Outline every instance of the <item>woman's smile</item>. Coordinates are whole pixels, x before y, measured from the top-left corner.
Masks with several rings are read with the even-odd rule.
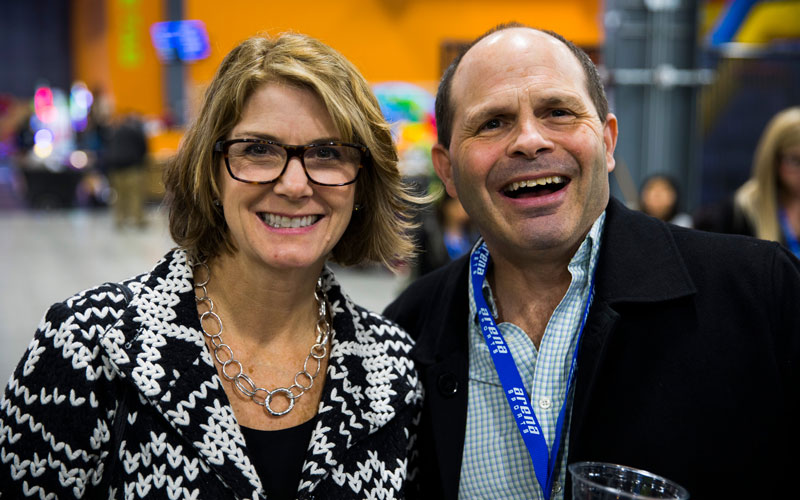
[[[257,215],[269,226],[276,229],[289,228],[302,228],[310,226],[318,222],[323,217],[320,215],[293,216],[288,216],[263,212],[261,212]]]

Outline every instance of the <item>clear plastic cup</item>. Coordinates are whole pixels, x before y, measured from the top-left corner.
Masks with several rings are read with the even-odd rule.
[[[595,462],[579,462],[568,465],[568,469],[572,477],[572,500],[689,500],[689,494],[687,490],[669,479],[664,478],[646,471],[615,464]]]

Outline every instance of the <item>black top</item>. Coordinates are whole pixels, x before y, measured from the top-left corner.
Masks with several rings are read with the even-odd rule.
[[[297,426],[285,429],[270,431],[257,430],[245,427],[241,428],[255,468],[263,483],[268,500],[291,500],[296,497],[305,455],[316,420],[313,418],[308,421]]]

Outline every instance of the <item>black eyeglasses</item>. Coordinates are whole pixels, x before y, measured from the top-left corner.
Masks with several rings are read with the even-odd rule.
[[[219,140],[214,145],[214,151],[222,153],[229,174],[235,180],[251,184],[268,184],[277,181],[284,173],[291,157],[298,157],[310,182],[325,186],[343,186],[355,182],[363,165],[370,157],[368,148],[364,145],[334,141],[330,141],[305,145],[287,145],[268,140],[254,139]]]

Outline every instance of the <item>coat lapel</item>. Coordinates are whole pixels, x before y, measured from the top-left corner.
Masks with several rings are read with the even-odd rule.
[[[467,418],[468,362],[468,322],[469,308],[467,295],[468,285],[468,257],[463,257],[448,265],[448,275],[438,290],[433,291],[432,295],[441,299],[439,304],[429,312],[429,317],[424,319],[425,328],[412,351],[412,357],[420,368],[426,393],[420,448],[425,449],[432,445],[423,441],[432,441],[439,473],[439,479],[445,498],[457,498]]]
[[[667,224],[626,208],[618,201],[612,198],[607,208],[607,217],[596,277],[597,295],[610,303],[631,302],[656,302],[684,297],[695,293],[696,289],[691,279],[676,245],[673,233]]]
[[[607,215],[596,275],[596,293],[581,341],[570,431],[570,453],[579,448],[581,432],[587,411],[593,404],[593,388],[599,368],[603,365],[615,326],[620,319],[619,305],[629,303],[652,303],[678,299],[693,295],[696,290],[677,248],[672,232],[666,224],[626,208],[618,201],[612,198],[607,208]]]
[[[354,488],[354,498],[359,492],[357,487],[366,477],[359,478],[345,470],[343,464],[348,463],[348,451],[389,422],[410,403],[406,398],[412,388],[418,385],[417,377],[406,355],[397,356],[386,351],[388,343],[393,347],[406,346],[403,342],[392,343],[381,336],[394,326],[383,324],[377,329],[368,324],[371,313],[356,307],[341,290],[332,273],[326,269],[323,283],[333,312],[333,332],[326,380],[315,426],[303,468],[300,489],[313,492],[321,480],[329,476],[339,487],[347,484]],[[402,487],[402,477],[390,479],[398,490]]]
[[[260,480],[248,457],[245,442],[204,342],[199,323],[193,289],[193,275],[185,251],[177,250],[167,255],[141,284],[131,284],[134,296],[118,324],[108,331],[101,342],[120,375],[144,398],[149,402],[186,441],[187,445],[196,449],[202,460],[186,465],[213,471],[233,492],[236,498],[251,498],[255,490],[263,492]]]

